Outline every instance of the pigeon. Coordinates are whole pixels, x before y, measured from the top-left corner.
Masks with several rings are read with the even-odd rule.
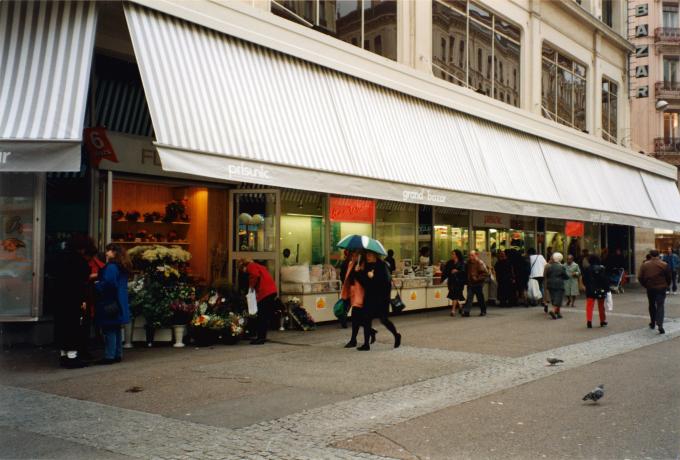
[[[604,385],[600,383],[594,390],[587,394],[583,397],[583,401],[591,400],[596,403],[604,396]]]
[[[559,363],[563,363],[564,361],[560,359],[556,358],[549,357],[548,359],[547,357],[547,361],[551,367]]]
[[[143,388],[139,386],[133,386],[125,390],[125,392],[135,393],[143,391]]]

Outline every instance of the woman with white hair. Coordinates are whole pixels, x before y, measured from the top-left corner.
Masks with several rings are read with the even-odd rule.
[[[554,252],[551,257],[550,263],[546,266],[544,276],[546,280],[546,284],[549,292],[553,310],[549,312],[550,317],[554,320],[562,317],[560,310],[563,301],[565,286],[565,280],[570,279],[562,262],[564,256],[558,252]]]

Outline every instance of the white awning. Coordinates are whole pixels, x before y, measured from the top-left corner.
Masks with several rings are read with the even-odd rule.
[[[0,108],[0,152],[4,153],[0,166],[0,171],[78,171],[80,167],[80,147],[91,62],[94,45],[96,18],[94,2],[34,2],[2,1],[0,5],[0,83]]]
[[[680,221],[668,207],[680,210],[680,196],[672,180],[546,141],[421,100],[134,5],[125,4],[126,15],[149,104],[163,169],[227,180],[235,180],[292,188],[527,215],[588,220],[640,226],[679,226]],[[664,202],[653,202],[648,182],[664,190]]]

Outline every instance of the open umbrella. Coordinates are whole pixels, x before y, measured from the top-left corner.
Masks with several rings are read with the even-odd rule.
[[[352,250],[366,250],[371,251],[383,256],[387,254],[385,248],[379,241],[367,236],[353,234],[347,236],[337,243],[338,248]]]

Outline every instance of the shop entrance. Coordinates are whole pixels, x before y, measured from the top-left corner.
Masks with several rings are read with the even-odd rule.
[[[230,190],[230,201],[232,210],[230,214],[229,231],[229,240],[232,244],[229,259],[228,276],[231,281],[241,289],[245,289],[247,280],[239,275],[237,264],[240,258],[250,258],[266,267],[279,286],[279,250],[280,232],[278,224],[278,217],[280,213],[280,192],[276,190],[251,190]]]

